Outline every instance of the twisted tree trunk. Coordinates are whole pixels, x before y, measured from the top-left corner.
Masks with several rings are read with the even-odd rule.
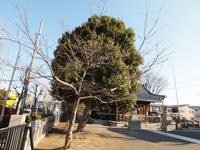
[[[77,112],[80,100],[78,95],[77,97],[76,95],[74,102],[71,114],[71,118],[70,118],[66,134],[65,141],[64,150],[68,149],[70,146],[73,139],[72,140],[73,136],[73,130],[75,122]]]
[[[83,132],[86,125],[89,119],[90,115],[89,111],[90,113],[90,111],[93,107],[91,103],[87,103],[83,113],[83,115],[80,122],[79,123],[75,132]]]

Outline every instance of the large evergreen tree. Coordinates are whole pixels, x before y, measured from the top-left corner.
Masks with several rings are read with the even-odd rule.
[[[80,100],[85,100],[90,101],[97,100],[103,103],[109,103],[119,101],[136,100],[135,94],[139,88],[139,75],[140,73],[139,66],[142,62],[142,58],[135,48],[134,45],[135,36],[133,30],[125,27],[125,24],[121,21],[112,17],[106,16],[92,16],[87,22],[76,28],[71,32],[65,32],[59,40],[58,45],[54,53],[54,58],[52,62],[52,67],[54,74],[54,80],[52,83],[52,93],[73,104],[71,119],[68,128],[68,132],[66,137],[66,141],[72,140],[72,134],[74,122],[78,105],[79,105]],[[66,146],[70,146],[68,142]]]

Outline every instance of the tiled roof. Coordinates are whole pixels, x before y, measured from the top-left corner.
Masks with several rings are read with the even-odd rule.
[[[143,84],[140,90],[137,94],[137,100],[139,101],[154,102],[159,102],[163,101],[166,97],[165,95],[160,95],[151,93]]]

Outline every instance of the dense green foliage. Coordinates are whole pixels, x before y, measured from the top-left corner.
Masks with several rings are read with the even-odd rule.
[[[30,115],[26,116],[26,122],[34,121],[36,120],[40,120],[44,117],[41,115],[35,115],[33,116]]]
[[[83,97],[86,96],[96,96],[104,101],[108,102],[112,100],[117,100],[124,99],[126,100],[119,105],[126,107],[132,106],[136,99],[135,93],[136,93],[140,86],[139,81],[139,73],[140,75],[139,67],[142,63],[143,59],[137,51],[134,46],[135,35],[132,29],[126,28],[125,24],[121,21],[112,17],[106,16],[92,16],[87,22],[76,28],[71,32],[65,32],[59,40],[58,45],[54,53],[54,58],[52,62],[53,73],[62,80],[73,85],[77,89],[81,89],[77,96]],[[56,95],[69,102],[73,102],[73,97],[77,94],[70,88],[61,84],[54,80],[52,83],[52,92],[55,98],[59,99]],[[85,77],[83,78],[84,73],[86,73]],[[117,89],[112,91],[111,89]],[[125,103],[129,102],[129,104]]]

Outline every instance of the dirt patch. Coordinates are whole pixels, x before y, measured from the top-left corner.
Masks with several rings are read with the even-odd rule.
[[[65,135],[65,130],[66,124],[64,123],[59,123],[56,127],[52,128],[54,129],[46,135],[45,138],[44,138],[36,145],[35,149],[38,150],[57,150],[61,149],[62,146],[63,148]]]

